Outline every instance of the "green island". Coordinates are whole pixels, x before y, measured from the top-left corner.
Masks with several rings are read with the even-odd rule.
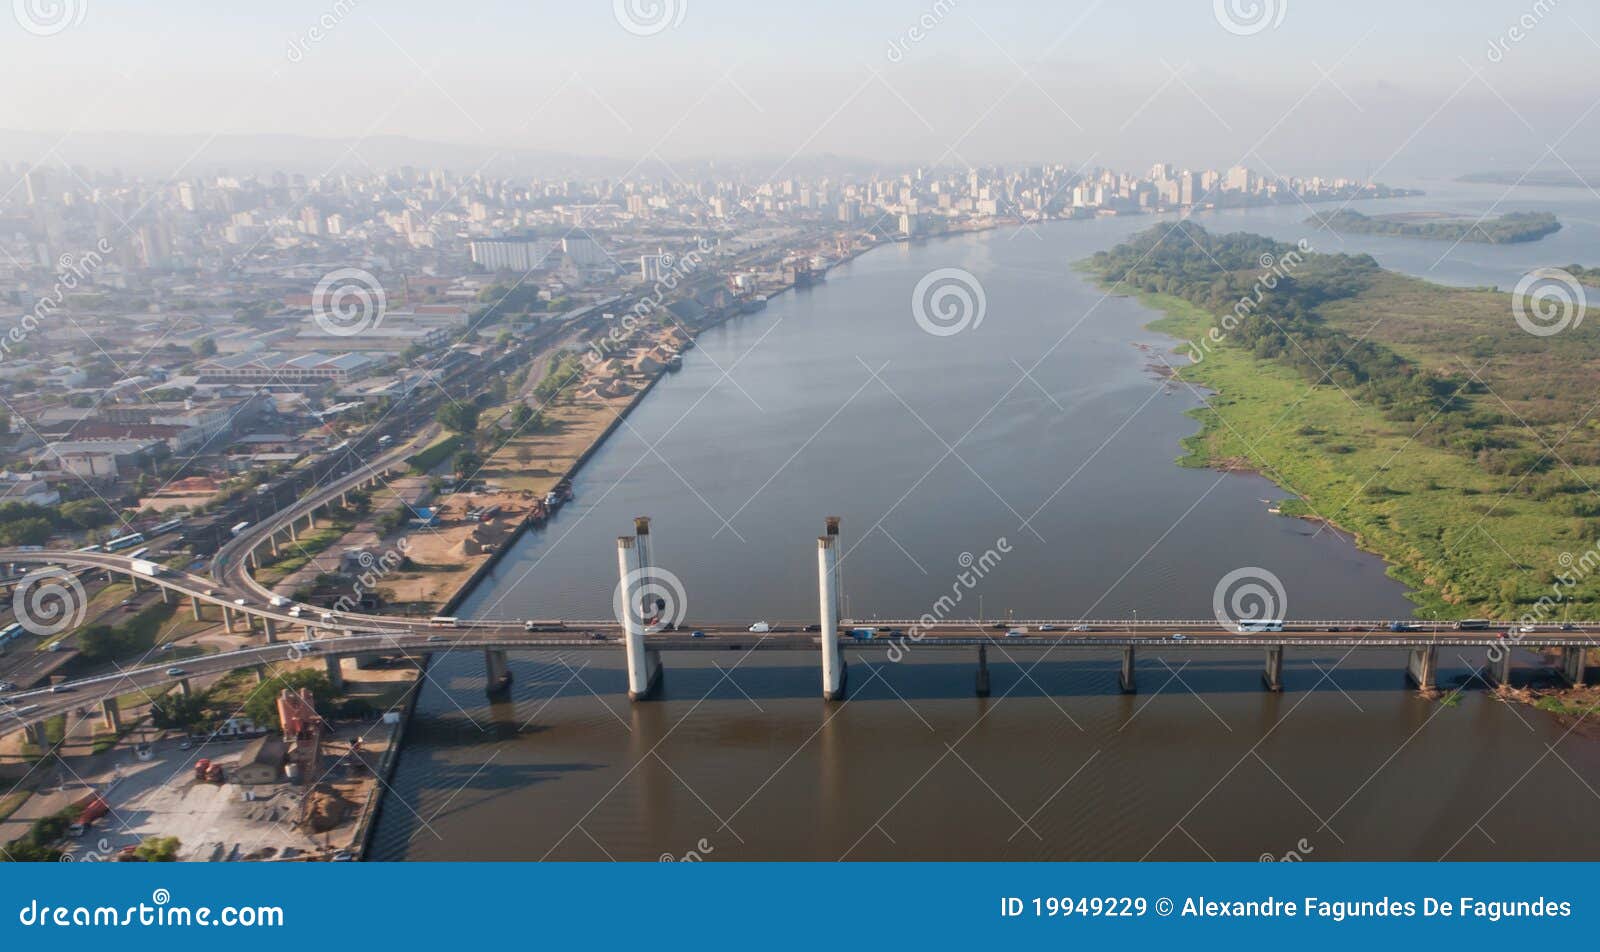
[[[1336,232],[1343,232],[1450,241],[1462,241],[1499,244],[1536,241],[1558,230],[1562,227],[1554,214],[1545,212],[1516,212],[1479,220],[1440,213],[1418,212],[1378,216],[1368,216],[1348,209],[1329,213],[1316,213],[1304,222],[1309,225],[1325,226]]]
[[[1213,235],[1190,222],[1169,230],[1151,229],[1083,263],[1109,290],[1134,292],[1167,314],[1151,327],[1184,340],[1174,374],[1180,383],[1215,392],[1194,414],[1204,426],[1186,442],[1185,465],[1256,470],[1296,495],[1280,511],[1333,525],[1390,562],[1389,574],[1408,586],[1419,617],[1588,618],[1600,611],[1600,498],[1591,487],[1600,484],[1600,336],[1583,323],[1548,338],[1524,333],[1513,318],[1512,297],[1493,288],[1448,288],[1382,269],[1370,256],[1322,254],[1250,234]]]

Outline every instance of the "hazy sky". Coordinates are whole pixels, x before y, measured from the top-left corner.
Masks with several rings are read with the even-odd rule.
[[[758,157],[779,171],[791,156],[824,153],[925,164],[1056,160],[1142,167],[1159,158],[1189,165],[1250,164],[1282,172],[1451,172],[1488,167],[1522,169],[1544,156],[1546,165],[1600,166],[1600,7],[1576,0],[1440,2],[1340,0],[1237,0],[1220,11],[1211,0],[1032,2],[1016,0],[868,0],[789,3],[724,0],[621,0],[542,2],[376,0],[239,2],[22,0],[16,18],[0,10],[0,129],[45,135],[0,138],[0,158],[34,161],[42,149],[73,161],[96,133],[183,135],[186,151],[217,135],[269,134],[341,139],[392,136],[502,148],[640,158]],[[361,156],[376,166],[404,161],[380,152]]]

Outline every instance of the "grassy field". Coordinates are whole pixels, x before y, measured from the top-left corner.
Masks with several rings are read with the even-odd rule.
[[[1379,270],[1359,293],[1325,302],[1315,312],[1322,325],[1396,353],[1427,379],[1463,381],[1446,425],[1435,416],[1401,420],[1374,403],[1360,387],[1310,382],[1302,370],[1223,340],[1190,365],[1187,346],[1171,358],[1181,381],[1217,392],[1195,415],[1204,426],[1187,444],[1186,465],[1233,466],[1260,471],[1297,497],[1283,504],[1283,513],[1326,521],[1353,534],[1361,546],[1388,559],[1391,575],[1408,586],[1419,616],[1516,618],[1533,611],[1542,595],[1554,601],[1541,611],[1544,620],[1600,617],[1600,553],[1593,552],[1600,530],[1600,437],[1595,401],[1600,395],[1600,337],[1587,325],[1550,338],[1523,333],[1512,318],[1511,297],[1492,289],[1452,289]],[[1184,340],[1201,341],[1219,321],[1210,311],[1179,296],[1144,292],[1141,297],[1167,314],[1151,326]]]

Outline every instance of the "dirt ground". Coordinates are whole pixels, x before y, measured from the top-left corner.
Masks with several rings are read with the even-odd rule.
[[[625,411],[632,396],[567,401],[564,397],[543,411],[548,424],[539,432],[519,434],[492,454],[480,473],[481,477],[502,489],[531,491],[541,497],[551,490],[576,461],[599,437],[618,415]]]
[[[439,525],[427,528],[415,528],[408,531],[406,554],[420,571],[397,571],[385,577],[380,585],[393,591],[396,602],[441,607],[493,551],[508,543],[517,528],[540,498],[530,491],[488,491],[440,496],[433,502]],[[496,507],[501,510],[492,517],[477,522],[466,518],[468,510]]]

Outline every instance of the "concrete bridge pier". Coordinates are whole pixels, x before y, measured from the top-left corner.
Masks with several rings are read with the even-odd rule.
[[[273,618],[262,616],[262,621],[267,643],[271,644],[277,642],[276,622]]]
[[[1283,691],[1282,678],[1284,645],[1267,646],[1263,676],[1264,687],[1269,691],[1277,693]]]
[[[137,595],[141,590],[141,583],[138,574],[130,572],[128,577],[134,594]]]
[[[269,677],[267,666],[264,664],[255,664],[253,668],[255,683],[259,685],[266,682]]]
[[[226,632],[231,634],[235,632],[232,609],[226,606],[222,606],[222,614]],[[196,616],[198,619],[198,610]]]
[[[984,698],[991,696],[991,682],[987,659],[986,645],[979,644],[978,653],[978,663],[975,692],[977,697]]]
[[[839,522],[838,517],[829,517],[826,523],[826,534],[818,538],[818,569],[820,638],[823,698],[829,702],[844,698],[847,682],[846,664],[841,654],[838,635],[839,603],[837,553]],[[980,666],[980,688],[987,679],[987,667]],[[980,653],[980,665],[983,657]]]
[[[181,695],[187,697],[192,694],[192,686],[188,678],[181,678],[176,683],[177,692]]]
[[[645,700],[652,696],[658,687],[661,675],[659,652],[646,648],[644,628],[636,593],[643,575],[637,536],[619,536],[617,541],[620,582],[618,602],[621,608],[629,685],[628,697],[632,701]]]
[[[509,668],[507,651],[501,650],[485,650],[484,655],[486,674],[486,693],[492,696],[503,695],[509,692],[512,680],[512,674]]]
[[[271,555],[274,557],[279,557],[279,550],[278,546],[277,533],[270,533],[267,539]]]
[[[160,589],[162,601],[164,605],[168,605],[172,604],[172,590],[165,586],[161,586]]]
[[[201,607],[200,600],[196,597],[190,596],[193,618],[197,621],[202,620]]]
[[[1437,665],[1437,646],[1430,645],[1413,649],[1409,652],[1407,666],[1407,678],[1422,691],[1429,692],[1437,689],[1436,669]]]
[[[1123,647],[1119,677],[1119,686],[1122,693],[1127,694],[1136,693],[1135,660],[1135,648],[1131,645]]]
[[[336,692],[342,693],[345,688],[340,655],[325,655],[325,674]]]
[[[1510,647],[1496,647],[1491,650],[1487,661],[1485,677],[1490,684],[1496,686],[1509,686],[1511,682],[1511,674],[1512,668]]]
[[[289,538],[293,542],[298,542],[298,537],[296,525],[296,519],[290,519],[287,526]]]
[[[35,722],[23,725],[23,731],[25,742],[37,747],[42,751],[47,750],[47,746],[43,723]]]
[[[103,724],[107,731],[120,734],[121,728],[120,710],[116,697],[102,699],[100,703]]]
[[[1567,646],[1559,649],[1560,668],[1559,673],[1561,678],[1569,685],[1575,687],[1585,684],[1586,666],[1585,648],[1581,646]]]

